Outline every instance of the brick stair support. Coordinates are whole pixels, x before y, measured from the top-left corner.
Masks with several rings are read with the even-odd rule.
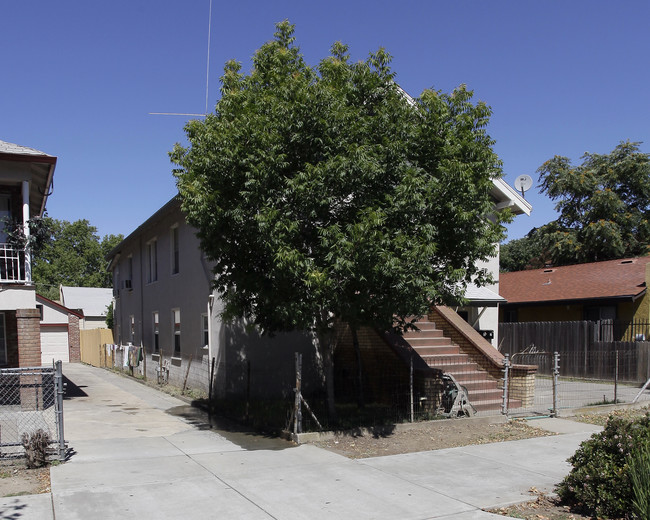
[[[501,394],[502,384],[504,356],[453,310],[445,306],[433,306],[428,316],[429,325],[424,325],[428,331],[424,334],[429,335],[431,330],[436,329],[454,345],[458,348],[458,353],[467,355],[468,362],[468,369],[457,375],[450,371],[458,381],[467,388],[470,398],[470,403],[475,404],[471,394],[485,390],[480,397],[480,404],[488,409],[494,409],[501,406],[502,399],[500,394],[498,407],[490,390],[495,384]],[[515,409],[523,405],[529,405],[534,395],[534,380],[537,367],[529,365],[512,365],[510,370],[511,382],[516,381],[514,388],[511,383],[510,390],[509,409]],[[474,371],[475,366],[477,370],[485,375],[485,384]],[[474,365],[471,369],[469,365]]]
[[[460,347],[449,338],[445,336],[443,330],[438,329],[435,322],[429,321],[420,321],[416,323],[418,331],[408,331],[403,338],[411,345],[413,349],[430,367],[442,370],[452,375],[457,381],[467,389],[470,402],[478,411],[496,410],[500,409],[502,402],[502,391],[499,387],[498,382],[490,374],[483,370],[473,360],[468,353],[461,352]]]

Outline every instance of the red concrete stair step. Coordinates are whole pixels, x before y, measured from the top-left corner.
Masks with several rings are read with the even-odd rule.
[[[407,340],[412,347],[417,347],[424,346],[422,347],[431,346],[447,346],[452,345],[451,339],[443,337],[430,337],[418,336],[420,337],[408,338]]]
[[[409,331],[404,334],[404,339],[412,346],[414,350],[429,366],[442,370],[446,373],[451,374],[458,383],[466,388],[470,402],[477,411],[490,411],[499,410],[502,405],[502,390],[498,381],[480,368],[478,364],[471,361],[469,355],[460,353],[460,348],[444,335],[443,331],[436,328],[435,323],[426,321],[420,321],[415,324],[420,331]],[[516,408],[519,401],[511,399],[510,406]]]
[[[425,346],[413,347],[416,352],[421,356],[426,355],[453,355],[460,354],[460,350],[458,346],[453,344],[442,346]]]

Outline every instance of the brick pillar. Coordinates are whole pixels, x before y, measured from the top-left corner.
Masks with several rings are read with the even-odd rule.
[[[19,367],[37,367],[41,365],[40,319],[40,310],[35,309],[16,309]],[[43,408],[43,403],[42,388],[40,386],[41,375],[20,375],[21,410],[37,410]]]
[[[78,363],[81,361],[80,356],[80,340],[79,319],[76,315],[70,314],[68,316],[68,331],[69,353],[69,362],[74,363]]]
[[[15,310],[13,311],[5,311],[5,334],[6,332],[8,367],[11,368],[16,368],[19,366],[18,353],[18,342],[16,312]]]
[[[40,313],[38,309],[16,309],[19,367],[41,366],[40,316]]]

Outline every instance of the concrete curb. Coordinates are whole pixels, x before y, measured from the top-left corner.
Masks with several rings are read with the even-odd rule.
[[[464,423],[485,424],[501,424],[509,421],[508,417],[501,415],[496,416],[476,417],[467,417],[452,419],[443,419],[428,421],[423,421],[412,423],[399,423],[391,425],[385,425],[374,427],[362,427],[338,431],[308,432],[295,435],[291,432],[287,431],[282,431],[280,435],[284,439],[293,441],[299,444],[310,442],[326,441],[342,437],[359,437],[363,436],[388,435],[395,432],[399,432],[408,431],[424,424],[432,427],[441,426],[449,421],[463,421]]]

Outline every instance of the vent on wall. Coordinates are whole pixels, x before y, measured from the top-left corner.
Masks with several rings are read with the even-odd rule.
[[[123,281],[123,288],[129,290],[133,289],[132,288],[132,284],[130,279],[127,279]]]

